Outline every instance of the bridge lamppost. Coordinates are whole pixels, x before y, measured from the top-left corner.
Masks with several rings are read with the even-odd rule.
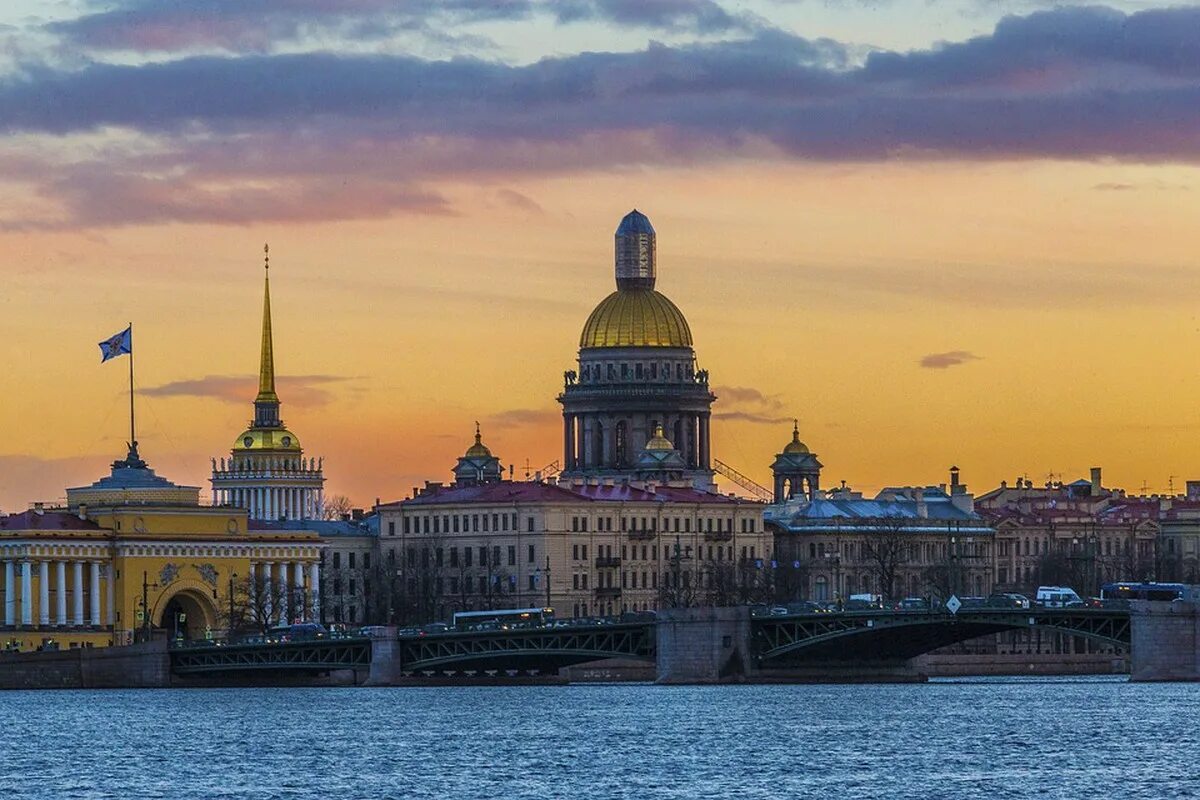
[[[234,583],[238,576],[236,572],[231,572],[229,578],[229,618],[228,629],[226,635],[228,639],[233,639],[234,619],[235,612],[234,605]]]
[[[834,551],[828,551],[824,553],[825,562],[832,567],[833,577],[834,600],[840,611],[843,605],[843,600],[841,588],[841,581],[840,568],[841,556],[840,552]]]
[[[550,607],[551,603],[551,571],[550,556],[547,554],[544,568],[540,568],[535,569],[535,573],[541,576],[544,581],[545,587],[545,607]]]

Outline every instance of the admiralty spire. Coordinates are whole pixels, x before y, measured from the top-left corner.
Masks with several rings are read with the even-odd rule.
[[[319,519],[323,512],[323,459],[304,456],[298,437],[284,426],[279,411],[281,405],[276,389],[269,277],[269,248],[264,246],[264,291],[258,391],[254,401],[254,415],[247,429],[238,436],[228,458],[212,459],[213,505],[231,505],[248,509],[251,518],[260,520],[301,519]]]

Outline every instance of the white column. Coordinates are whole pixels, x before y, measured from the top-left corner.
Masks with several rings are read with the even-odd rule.
[[[39,564],[39,604],[38,613],[39,625],[43,627],[47,627],[50,621],[49,612],[49,562],[43,559]]]
[[[83,561],[76,561],[72,563],[74,568],[73,581],[73,617],[72,624],[80,627],[84,625],[83,582]]]
[[[107,573],[105,577],[106,604],[105,617],[105,624],[110,627],[115,625],[114,592],[114,568],[111,560],[107,566]]]
[[[7,559],[4,563],[5,591],[5,625],[12,626],[15,624],[15,575],[14,562]]]
[[[100,586],[99,561],[92,561],[90,564],[91,587],[90,585],[90,624],[97,627],[101,624],[100,607]]]
[[[277,617],[279,624],[287,624],[289,617],[288,608],[289,610],[290,591],[288,581],[287,562],[280,562],[278,566],[280,593],[279,592],[280,604]]]
[[[272,566],[270,562],[263,562],[261,566],[263,570],[263,587],[264,595],[262,606],[263,614],[265,618],[265,622],[269,625],[272,620],[274,591],[272,584]]]
[[[31,562],[24,559],[21,563],[21,624],[27,626],[32,626],[32,595],[31,588],[32,581],[31,566]]]
[[[312,620],[315,622],[321,622],[320,601],[319,563],[315,561],[310,565],[310,585],[312,609]]]
[[[293,616],[297,617],[304,621],[306,617],[307,602],[306,601],[304,568],[302,562],[293,562],[293,576],[296,588],[296,595],[298,599],[298,607]]]
[[[61,626],[67,624],[67,616],[66,605],[67,591],[65,562],[60,560],[56,562],[56,597],[57,603],[55,624]]]

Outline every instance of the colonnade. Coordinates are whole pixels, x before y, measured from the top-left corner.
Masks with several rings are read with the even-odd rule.
[[[564,463],[568,471],[600,468],[617,469],[633,466],[640,451],[652,435],[655,423],[662,424],[666,435],[690,467],[707,470],[711,468],[710,412],[656,415],[648,412],[622,416],[602,412],[598,413],[564,413]]]
[[[261,561],[250,564],[251,603],[257,619],[273,624],[287,624],[294,619],[320,621],[320,575],[318,562],[309,563],[281,561],[277,562]]]
[[[248,509],[251,519],[271,520],[286,519],[292,520],[319,519],[324,507],[324,490],[319,488],[301,487],[248,487],[244,488],[219,488],[214,490],[214,505],[230,505]]]
[[[100,560],[74,559],[40,559],[25,558],[3,560],[4,590],[4,625],[9,626],[33,626],[35,606],[37,611],[36,624],[41,627],[90,627],[110,626],[114,624],[113,585],[111,575],[102,573]],[[87,601],[85,614],[84,569],[89,571]],[[106,596],[105,612],[102,624],[101,599],[102,582]],[[37,571],[37,603],[33,597],[35,564]],[[68,564],[73,575],[69,587],[67,578]],[[50,599],[52,584],[55,596],[53,605]],[[71,602],[68,616],[68,598]]]

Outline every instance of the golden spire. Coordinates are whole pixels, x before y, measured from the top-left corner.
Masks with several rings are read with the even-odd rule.
[[[264,298],[260,363],[260,377],[259,390],[255,403],[267,402],[279,403],[275,390],[275,374],[274,370],[269,285],[269,245],[264,244],[264,268],[265,272],[264,287]]]

